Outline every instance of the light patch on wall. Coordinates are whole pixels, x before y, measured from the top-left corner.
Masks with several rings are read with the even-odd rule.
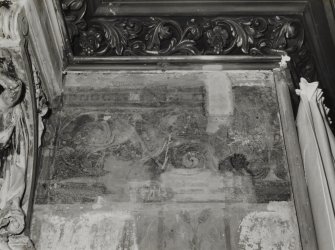
[[[135,238],[136,238],[134,227],[133,219],[127,212],[109,211],[100,211],[96,212],[90,211],[88,212],[81,212],[73,214],[62,215],[50,214],[46,214],[41,218],[39,218],[40,233],[37,237],[34,241],[37,249],[50,250],[56,250],[69,249],[69,245],[73,249],[91,250],[92,249],[124,249],[120,244],[126,240],[130,250],[134,250],[138,249]],[[125,233],[127,236],[125,239]]]
[[[222,125],[227,123],[228,119],[233,113],[233,96],[232,91],[231,82],[227,74],[220,72],[214,72],[205,75],[204,83],[206,87],[207,95],[207,103],[206,103],[208,115],[207,133],[215,133],[220,127]]]
[[[135,92],[130,92],[129,95],[129,101],[138,102],[140,102],[140,94]]]

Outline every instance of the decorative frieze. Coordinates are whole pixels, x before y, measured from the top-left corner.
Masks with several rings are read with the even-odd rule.
[[[313,60],[306,45],[304,27],[299,17],[273,16],[253,16],[231,17],[222,16],[210,17],[201,16],[191,17],[182,16],[156,17],[143,16],[139,17],[91,17],[87,15],[88,8],[86,0],[60,0],[67,28],[72,55],[82,57],[108,57],[133,56],[172,56],[179,55],[183,56],[202,55],[251,55],[255,56],[270,55],[290,55],[298,78],[302,75],[309,79],[315,78],[315,68]]]
[[[284,54],[296,51],[301,49],[304,41],[304,31],[299,20],[285,17],[245,17],[233,18],[223,17],[207,18],[203,17],[189,18],[165,18],[157,17],[135,18],[95,18],[86,22],[82,15],[78,16],[70,15],[66,17],[70,39],[73,44],[74,55],[83,56],[142,56],[159,55],[163,56],[176,55],[211,55],[244,54],[260,55],[265,54]]]

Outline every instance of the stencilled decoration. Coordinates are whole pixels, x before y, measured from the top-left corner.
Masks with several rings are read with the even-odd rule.
[[[177,81],[170,84],[147,84],[143,86],[134,82],[125,89],[115,86],[112,90],[90,89],[83,87],[70,87],[65,94],[64,111],[56,115],[46,129],[57,135],[57,141],[46,140],[46,151],[45,161],[52,166],[39,188],[38,203],[59,203],[90,202],[94,199],[93,193],[121,202],[150,203],[159,203],[175,201],[212,200],[236,202],[246,200],[251,202],[286,201],[290,199],[290,184],[275,95],[270,81],[266,87],[258,82],[253,85],[239,74],[230,74],[230,78],[237,82],[232,88],[231,97],[234,102],[230,108],[223,106],[225,110],[215,113],[217,109],[209,104],[208,98],[215,97],[217,90],[204,87],[202,82],[195,82],[186,76],[185,81]],[[271,79],[270,75],[259,73],[254,79]],[[100,184],[100,190],[85,180],[92,179]],[[205,77],[197,74],[196,79],[207,79],[214,74],[204,73]],[[225,73],[218,73],[223,80]],[[151,79],[151,75],[145,75],[146,79]]]
[[[203,238],[199,236],[199,228],[204,224],[207,222],[211,215],[211,210],[209,209],[204,209],[195,217],[197,218],[192,218],[191,214],[187,211],[181,211],[179,214],[183,222],[187,227],[191,229],[192,235],[189,241],[188,240],[189,248],[190,249],[202,249]],[[216,239],[215,234],[214,237],[210,233],[207,237],[212,238],[211,240],[215,241]]]

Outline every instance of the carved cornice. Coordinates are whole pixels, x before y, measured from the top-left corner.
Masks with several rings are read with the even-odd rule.
[[[145,56],[171,56],[180,55],[184,56],[201,55],[250,55],[254,56],[271,55],[291,55],[293,65],[298,77],[303,76],[311,80],[314,79],[315,71],[313,60],[306,45],[304,28],[301,20],[297,17],[276,16],[220,17],[115,17],[90,18],[86,15],[87,5],[86,0],[61,0],[64,15],[73,56],[89,58],[98,57]]]
[[[285,17],[251,17],[229,18],[224,17],[206,18],[166,18],[155,17],[145,18],[103,18],[91,19],[87,23],[81,18],[72,18],[76,21],[67,21],[69,34],[74,50],[74,54],[78,56],[123,56],[136,55],[146,56],[159,55],[163,56],[176,55],[211,55],[244,54],[258,55],[267,54],[285,54],[300,50],[304,40],[304,31],[299,20]]]

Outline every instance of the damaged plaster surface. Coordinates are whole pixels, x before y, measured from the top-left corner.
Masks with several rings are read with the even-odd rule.
[[[197,249],[201,250],[216,249],[238,249],[252,250],[267,249],[271,250],[284,249],[292,250],[300,249],[299,236],[294,215],[294,209],[290,202],[270,202],[268,206],[258,205],[243,209],[233,205],[223,208],[216,205],[212,206],[186,205],[178,206],[167,206],[163,209],[156,209],[152,207],[139,209],[135,212],[105,206],[98,209],[93,209],[87,205],[76,207],[63,205],[53,206],[37,206],[35,211],[39,214],[34,219],[33,230],[37,249],[79,249],[84,250],[97,249],[158,250]]]
[[[239,241],[240,249],[252,250],[265,249],[273,250],[284,249],[292,250],[301,248],[296,220],[294,216],[294,209],[292,209],[291,204],[284,202],[270,202],[267,207],[267,211],[259,211],[250,213],[244,217],[240,225],[240,232]]]
[[[45,137],[42,168],[40,172],[33,226],[33,232],[38,249],[65,249],[57,245],[73,249],[139,249],[144,250],[169,249],[173,250],[242,249],[300,249],[299,236],[291,194],[290,181],[281,129],[272,71],[182,72],[160,72],[102,73],[72,73],[67,75],[63,109],[51,117]],[[51,208],[52,215],[46,213]]]

